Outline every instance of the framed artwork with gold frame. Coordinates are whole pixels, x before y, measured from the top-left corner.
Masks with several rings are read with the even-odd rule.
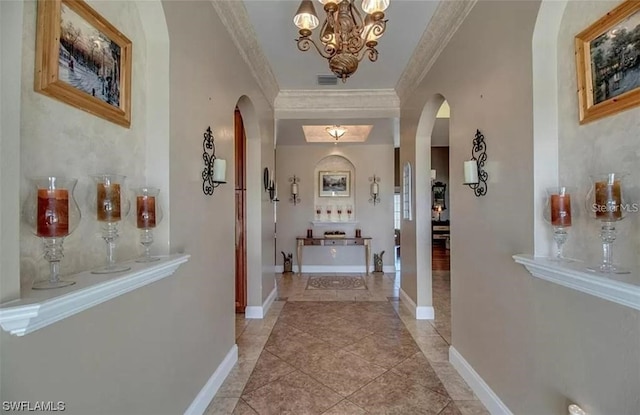
[[[576,64],[578,85],[579,119],[582,124],[640,105],[640,0],[627,0],[601,18],[575,37]]]
[[[131,84],[132,42],[86,3],[81,0],[38,0],[34,90],[41,93],[125,127],[130,127],[131,119]]]

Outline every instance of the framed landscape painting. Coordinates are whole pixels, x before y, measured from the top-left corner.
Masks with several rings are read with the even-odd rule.
[[[130,40],[82,0],[39,0],[37,20],[35,78],[34,87],[36,91],[128,128],[131,122],[131,69],[132,45]]]
[[[575,37],[580,124],[582,124],[640,105],[640,1],[627,0],[601,18]]]
[[[319,171],[319,197],[350,197],[350,171]]]

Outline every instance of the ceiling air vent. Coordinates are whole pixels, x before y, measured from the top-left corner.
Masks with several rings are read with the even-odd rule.
[[[317,77],[317,81],[318,85],[337,85],[338,78],[334,75],[318,75]]]

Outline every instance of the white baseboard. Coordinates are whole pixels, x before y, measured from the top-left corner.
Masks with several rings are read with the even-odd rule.
[[[247,306],[245,309],[245,319],[262,319],[267,313],[269,309],[275,300],[277,296],[277,287],[274,287],[270,294],[264,302],[262,306]]]
[[[234,366],[238,359],[238,347],[234,344],[223,360],[187,409],[184,413],[184,415],[203,415],[207,407]]]
[[[449,352],[449,360],[452,365],[466,382],[492,415],[513,415],[509,409],[492,390],[474,369],[454,347],[450,345]]]
[[[417,306],[415,311],[416,319],[419,320],[434,320],[435,316],[435,312],[434,307],[430,306]]]
[[[404,304],[415,317],[418,320],[433,320],[435,317],[435,312],[433,306],[417,306],[415,303],[402,288],[399,291],[401,303]]]
[[[303,265],[303,272],[306,273],[365,273],[367,268],[363,265]],[[383,273],[395,273],[396,270],[394,265],[383,265]],[[283,273],[283,265],[275,265],[275,273]],[[298,265],[293,265],[292,269],[294,273],[298,273]],[[369,269],[370,273],[373,273],[373,265]]]

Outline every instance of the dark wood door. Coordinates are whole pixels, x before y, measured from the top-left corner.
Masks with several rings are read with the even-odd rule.
[[[237,313],[244,313],[247,304],[247,271],[246,248],[246,141],[246,137],[242,117],[238,108],[236,107],[234,117],[235,167],[235,216],[236,220],[235,231],[236,238],[235,261],[235,305]]]

